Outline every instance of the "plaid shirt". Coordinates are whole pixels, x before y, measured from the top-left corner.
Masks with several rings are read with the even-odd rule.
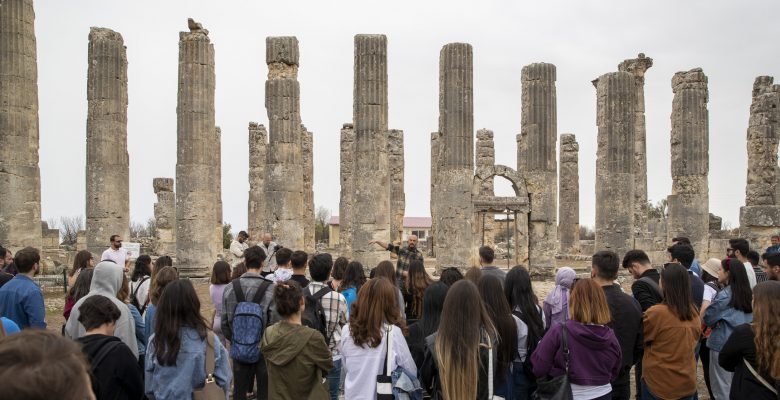
[[[409,271],[410,263],[415,260],[424,261],[423,254],[415,247],[412,251],[407,247],[402,247],[391,244],[388,244],[387,250],[394,253],[398,256],[397,263],[397,273],[400,273],[402,271]]]
[[[347,303],[343,295],[336,291],[332,291],[325,294],[320,301],[325,312],[325,316],[327,325],[327,331],[330,336],[330,340],[328,344],[330,351],[334,358],[340,357],[339,345],[341,341],[341,335],[342,329],[347,323]],[[313,295],[327,285],[327,283],[311,281],[307,287]]]

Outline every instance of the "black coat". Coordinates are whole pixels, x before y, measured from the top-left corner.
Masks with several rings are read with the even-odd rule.
[[[98,334],[92,334],[77,339],[91,364],[92,387],[97,400],[106,399],[142,399],[144,394],[144,385],[142,371],[138,361],[129,348],[117,337]]]
[[[418,374],[424,389],[431,395],[432,399],[443,399],[442,390],[440,384],[440,379],[438,373],[437,361],[435,355],[435,341],[436,333],[425,338],[425,353],[422,368],[419,369]],[[488,371],[487,367],[489,358],[488,349],[480,345],[480,364],[478,380],[477,400],[488,400]],[[496,361],[495,346],[493,348],[494,354],[493,361],[494,365]]]
[[[736,327],[724,345],[717,360],[711,360],[711,362],[718,362],[723,369],[734,373],[730,391],[730,399],[773,400],[778,398],[757,379],[745,365],[743,359],[747,360],[757,372],[756,358],[755,335],[750,324],[744,324]],[[762,375],[765,381],[777,389],[780,384],[769,376]]]
[[[628,382],[629,376],[629,372],[632,366],[641,360],[643,352],[643,324],[642,320],[643,316],[639,303],[633,297],[622,292],[619,286],[615,285],[603,286],[603,288],[612,318],[608,326],[613,329],[620,345],[622,353],[622,369],[617,381],[624,380]]]

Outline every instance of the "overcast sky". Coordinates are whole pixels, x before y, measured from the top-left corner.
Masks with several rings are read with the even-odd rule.
[[[343,123],[352,121],[353,36],[358,33],[380,33],[388,36],[389,127],[405,130],[405,166],[406,216],[429,216],[430,132],[438,130],[438,55],[443,44],[465,41],[473,45],[475,127],[494,130],[497,163],[516,167],[516,135],[521,130],[521,67],[534,62],[548,62],[557,65],[558,133],[575,133],[580,146],[580,218],[583,225],[592,225],[595,219],[596,93],[590,81],[604,73],[616,71],[618,62],[642,52],[655,60],[645,79],[648,170],[648,197],[655,202],[667,196],[671,191],[670,152],[671,78],[675,72],[701,66],[709,78],[710,146],[710,211],[738,226],[739,207],[744,205],[746,173],[746,136],[753,79],[759,75],[780,75],[777,16],[780,11],[779,1],[548,1],[540,2],[487,0],[477,1],[173,1],[39,0],[35,2],[40,104],[40,154],[43,219],[85,214],[86,93],[88,32],[91,26],[111,28],[123,34],[129,61],[128,149],[130,157],[130,219],[141,222],[153,216],[153,177],[175,177],[178,32],[187,30],[187,17],[192,17],[209,30],[216,56],[216,122],[222,129],[222,194],[225,220],[237,230],[246,228],[248,188],[247,122],[256,121],[268,126],[264,100],[265,36],[295,35],[300,43],[301,120],[314,135],[315,203],[339,214],[339,132]],[[498,178],[497,195],[511,195],[510,185]]]

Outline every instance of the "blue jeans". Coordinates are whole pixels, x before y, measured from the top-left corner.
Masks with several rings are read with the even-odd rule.
[[[327,378],[329,386],[329,392],[331,400],[338,400],[341,383],[342,360],[333,360],[333,368],[328,375]]]
[[[513,362],[512,374],[513,386],[513,400],[529,400],[536,389],[536,382],[525,374],[523,370],[523,364],[520,362]]]
[[[642,400],[663,400],[653,394],[650,390],[643,378],[641,383],[642,389]],[[678,400],[693,400],[695,397],[695,395],[691,395],[689,396],[683,397]]]

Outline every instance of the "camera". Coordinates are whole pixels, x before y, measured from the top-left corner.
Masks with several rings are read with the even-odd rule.
[[[274,247],[274,250],[275,252],[283,248],[283,246],[278,244]]]

